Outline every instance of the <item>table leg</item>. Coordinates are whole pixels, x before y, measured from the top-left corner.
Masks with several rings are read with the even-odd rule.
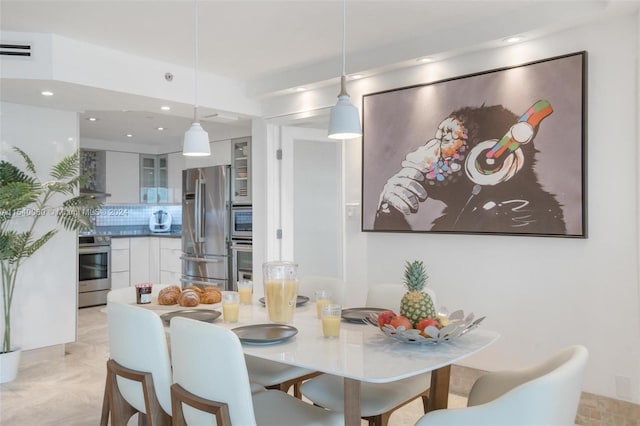
[[[431,381],[427,411],[430,411],[447,408],[448,404],[448,399],[450,380],[451,365],[431,371]]]
[[[359,426],[361,423],[361,414],[360,400],[361,382],[357,380],[344,377],[344,408],[345,426]]]

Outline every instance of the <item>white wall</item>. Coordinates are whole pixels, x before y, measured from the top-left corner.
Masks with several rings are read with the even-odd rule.
[[[438,294],[439,303],[450,308],[460,308],[487,316],[484,327],[499,331],[502,336],[497,344],[464,362],[468,366],[491,370],[527,365],[545,357],[566,345],[580,343],[588,346],[590,357],[584,387],[585,391],[640,403],[640,304],[637,202],[638,198],[638,130],[637,78],[638,52],[638,20],[636,16],[626,16],[584,26],[514,46],[469,54],[433,64],[396,71],[349,83],[349,88],[354,104],[360,105],[363,94],[439,80],[584,50],[588,51],[587,183],[588,193],[588,239],[424,234],[362,233],[359,214],[346,218],[345,265],[350,300],[363,299],[367,286],[380,282],[401,281],[404,261],[411,259],[423,259],[428,268],[430,285]],[[359,202],[361,198],[361,143],[356,140],[346,144],[346,203]],[[271,116],[332,104],[326,91],[290,98],[288,103],[281,98],[263,106],[265,114]],[[493,267],[496,253],[511,253],[518,261]],[[617,376],[630,383],[630,389],[616,388]]]
[[[19,274],[13,301],[12,320],[12,339],[14,344],[26,350],[75,341],[77,309],[77,233],[60,228],[59,232],[33,256],[24,262]],[[52,165],[78,149],[78,119],[76,113],[0,102],[0,160],[7,160],[23,168],[23,164],[13,151],[11,146],[18,146],[32,158],[41,180],[46,181]],[[57,226],[55,217],[47,216],[40,220],[37,230],[40,234]],[[16,223],[17,227],[24,224]]]

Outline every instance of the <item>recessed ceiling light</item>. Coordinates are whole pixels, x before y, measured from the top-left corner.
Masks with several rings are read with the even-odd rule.
[[[171,107],[169,106],[161,106],[161,110],[166,111],[172,110],[171,109]]]
[[[511,36],[513,37],[509,37],[505,39],[504,38],[504,42],[509,43],[515,43],[520,41],[524,38],[520,36]]]
[[[424,63],[428,63],[433,61],[433,59],[429,57],[425,57],[417,59],[418,62]]]
[[[98,121],[98,118],[94,117],[89,117],[85,119],[92,122],[94,122]]]
[[[308,90],[304,87],[298,87],[293,90],[296,92],[302,92]]]
[[[166,129],[163,127],[157,127],[157,130],[159,131],[163,131]]]
[[[133,134],[129,133],[125,135],[126,137],[131,138],[133,137]]]
[[[53,92],[49,91],[43,91],[42,90],[41,95],[46,96],[53,96],[54,94]]]
[[[354,74],[349,76],[350,79],[355,80],[360,79],[364,77],[364,75],[360,74]]]

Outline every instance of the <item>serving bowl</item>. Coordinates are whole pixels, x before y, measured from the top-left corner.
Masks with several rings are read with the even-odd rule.
[[[477,327],[486,317],[482,317],[475,319],[474,313],[470,313],[465,317],[464,310],[457,310],[449,314],[447,308],[443,307],[439,311],[438,317],[447,319],[449,324],[440,329],[433,326],[429,326],[424,329],[425,336],[421,335],[421,331],[417,329],[405,329],[405,327],[400,327],[396,328],[389,324],[384,325],[381,329],[378,325],[378,314],[371,313],[366,323],[379,329],[387,336],[402,342],[412,344],[438,344],[442,342],[451,341],[456,339],[464,335]]]

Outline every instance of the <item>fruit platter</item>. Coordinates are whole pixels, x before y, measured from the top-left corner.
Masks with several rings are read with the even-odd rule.
[[[457,310],[449,314],[446,308],[442,307],[434,318],[424,318],[419,320],[414,328],[411,322],[404,316],[395,314],[392,310],[379,313],[371,313],[366,322],[371,325],[378,328],[385,334],[390,337],[405,343],[416,344],[436,344],[447,341],[451,341],[464,335],[479,326],[485,317],[476,318],[472,312],[465,317],[463,310]]]
[[[444,307],[436,312],[433,300],[433,293],[426,288],[426,283],[428,276],[423,262],[419,260],[405,263],[404,282],[407,290],[400,302],[400,315],[390,310],[372,314],[364,321],[378,328],[388,336],[406,343],[421,344],[435,344],[445,341],[450,341],[462,336],[477,327],[486,317],[475,319],[473,312],[466,316],[462,310],[458,310],[451,313]]]

